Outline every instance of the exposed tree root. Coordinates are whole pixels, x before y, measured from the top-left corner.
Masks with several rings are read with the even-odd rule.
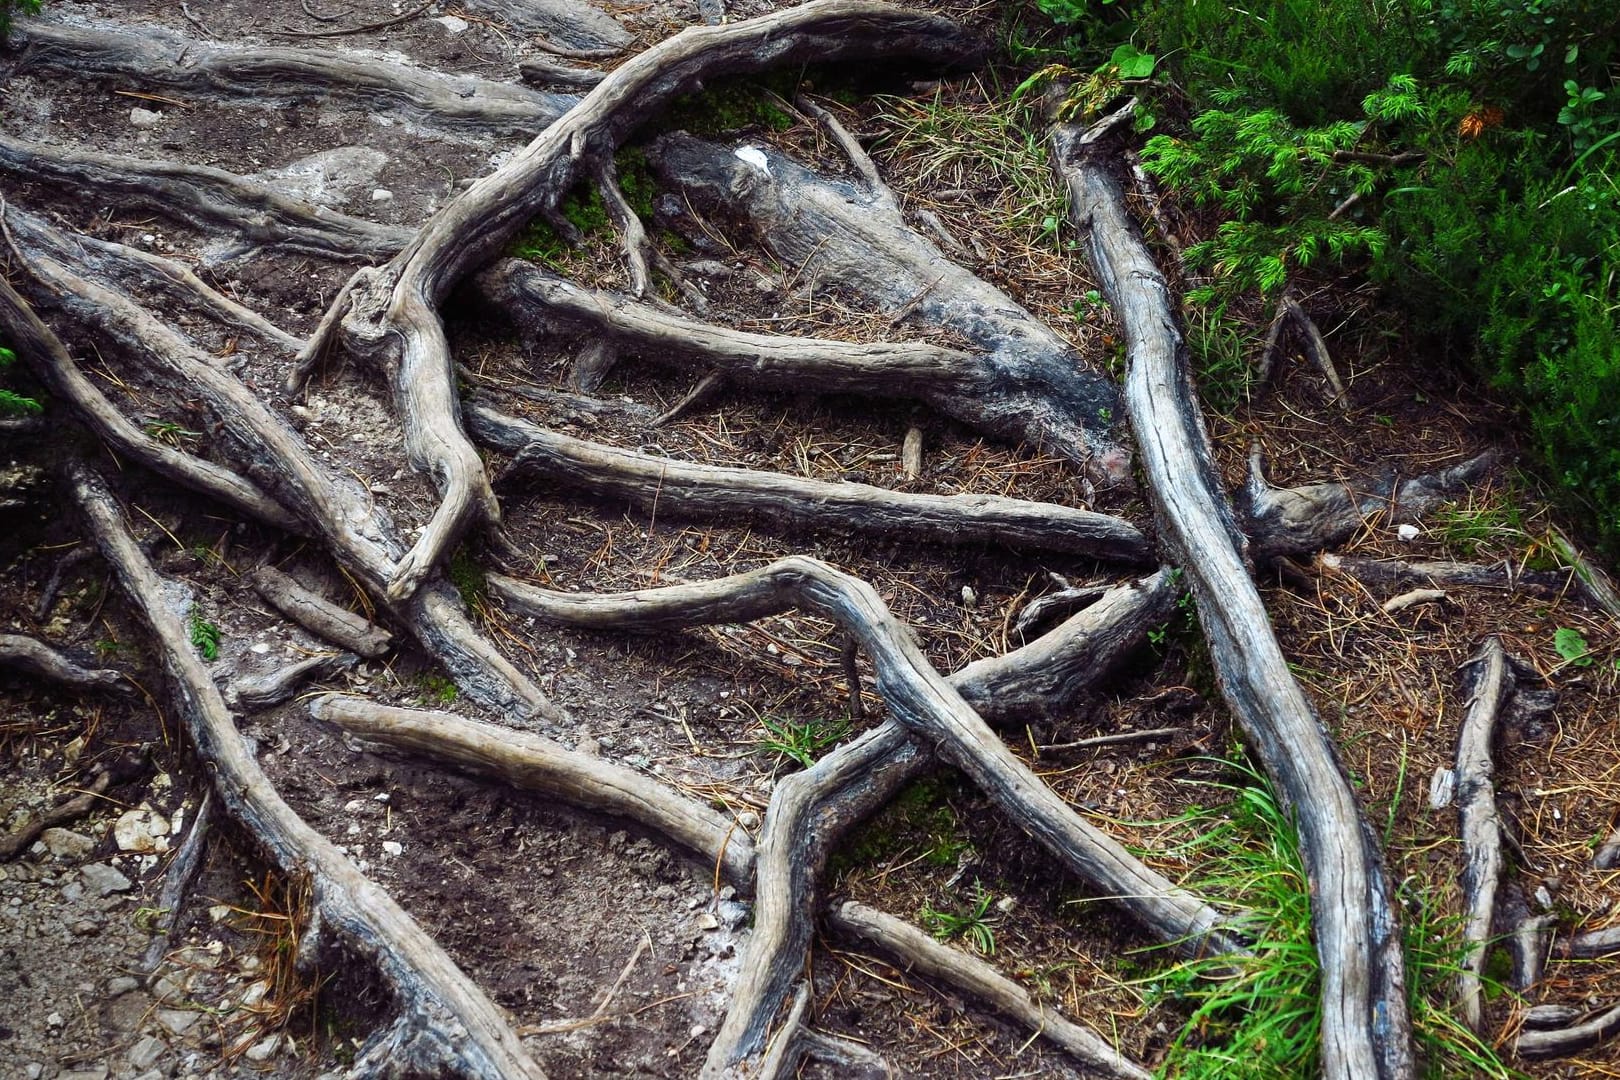
[[[24,49],[19,70],[104,78],[115,77],[137,85],[268,105],[305,101],[336,102],[395,114],[409,122],[482,139],[491,135],[529,138],[563,114],[575,102],[571,96],[540,93],[508,83],[429,71],[352,53],[288,47],[228,45],[180,36],[157,28],[136,29],[114,24],[69,25],[35,19],[19,22],[10,36],[11,47]]]
[[[1561,950],[1561,955],[1571,959],[1593,959],[1620,954],[1620,923],[1602,930],[1588,931],[1574,935]]]
[[[259,676],[236,679],[224,689],[226,704],[234,711],[252,712],[267,709],[291,699],[306,682],[331,678],[355,665],[358,658],[350,653],[329,653],[310,657],[296,663],[271,671]]]
[[[591,629],[668,629],[708,623],[750,621],[796,607],[831,619],[860,641],[877,670],[877,687],[896,719],[914,732],[938,743],[941,757],[967,774],[1003,811],[1081,877],[1131,913],[1153,934],[1192,953],[1236,947],[1216,912],[1128,854],[1121,846],[1081,818],[997,739],[957,691],[936,673],[870,585],[808,557],[791,557],[757,571],[701,583],[619,594],[586,595],[543,590],[494,574],[489,584],[514,609],[551,621]]]
[[[1296,820],[1312,892],[1313,923],[1322,970],[1322,1056],[1324,1076],[1336,1080],[1396,1080],[1414,1075],[1400,931],[1378,844],[1324,729],[1286,663],[1244,561],[1246,543],[1225,503],[1188,373],[1186,352],[1165,282],[1124,208],[1124,194],[1099,148],[1096,134],[1060,125],[1052,134],[1052,161],[1068,191],[1071,219],[1088,233],[1091,256],[1103,290],[1122,323],[1127,352],[1125,398],[1162,535],[1189,578],[1225,698]]]
[[[801,391],[810,388],[842,393],[867,393],[932,400],[938,392],[989,392],[992,386],[974,375],[968,354],[958,350],[920,343],[862,344],[836,340],[786,337],[745,332],[712,325],[607,292],[583,288],[525,261],[506,259],[476,278],[485,295],[520,314],[574,325],[660,363],[677,363],[705,372],[718,371],[757,386]]]
[[[435,215],[384,271],[359,275],[307,346],[306,357],[313,358],[330,345],[326,335],[339,330],[348,349],[376,356],[391,374],[405,428],[407,457],[438,484],[443,502],[388,584],[394,600],[407,598],[470,524],[496,521],[499,509],[480,460],[462,431],[452,363],[437,306],[453,287],[496,255],[531,218],[555,211],[579,178],[603,175],[625,135],[679,94],[714,76],[755,71],[809,57],[825,62],[880,54],[950,63],[970,59],[976,48],[953,22],[869,0],[815,0],[803,6],[723,26],[691,28],[634,57],[614,71],[573,109],[495,172],[482,178]]]
[[[510,473],[536,476],[605,498],[624,500],[644,511],[709,520],[763,519],[782,526],[899,534],[940,543],[987,543],[1141,563],[1150,557],[1147,539],[1122,519],[1078,509],[987,495],[921,495],[892,491],[864,484],[822,482],[754,469],[722,468],[650,456],[569,437],[475,404],[465,411],[469,430],[479,442],[513,455]]]
[[[89,814],[98,804],[102,795],[111,784],[111,775],[102,770],[85,789],[35,817],[12,832],[0,837],[0,862],[14,859],[29,848],[45,830],[75,821]]]
[[[906,970],[918,972],[969,994],[976,1000],[1026,1026],[1063,1049],[1090,1070],[1123,1080],[1149,1080],[1152,1073],[1122,1055],[1095,1031],[1035,1002],[1023,988],[998,973],[989,963],[938,942],[929,935],[902,920],[851,900],[830,907],[826,919],[831,927],[876,947]]]
[[[409,231],[364,221],[282,196],[265,184],[213,167],[136,159],[34,144],[0,133],[0,171],[24,181],[49,183],[73,190],[91,190],[192,225],[206,223],[241,237],[242,247],[217,254],[235,254],[244,248],[275,246],[342,261],[389,258],[411,239]]]
[[[1521,1032],[1515,1043],[1515,1050],[1521,1057],[1531,1060],[1541,1060],[1569,1056],[1620,1036],[1620,1005],[1594,1014],[1572,1026],[1548,1030],[1526,1030]]]
[[[205,667],[191,648],[183,622],[165,599],[168,583],[158,576],[123,523],[121,509],[93,474],[76,468],[71,473],[72,496],[92,538],[108,560],[133,606],[148,626],[173,687],[188,734],[226,811],[251,835],[283,873],[310,879],[321,930],[335,933],[351,948],[374,963],[398,1001],[399,1017],[392,1027],[373,1036],[356,1065],[388,1069],[501,1080],[544,1075],[526,1054],[501,1011],[465,977],[434,940],[327,840],[308,825],[280,798],[248,750]]]
[[[1482,975],[1496,910],[1496,899],[1504,864],[1502,827],[1497,811],[1493,784],[1494,768],[1491,746],[1497,721],[1514,689],[1513,674],[1500,640],[1492,636],[1470,662],[1472,687],[1470,701],[1458,742],[1456,772],[1458,812],[1465,863],[1461,878],[1466,912],[1463,938],[1467,951],[1459,963],[1458,994],[1463,1022],[1478,1034],[1483,1030]]]
[[[41,284],[46,298],[83,326],[94,327],[159,379],[167,381],[212,412],[245,467],[261,477],[265,488],[305,524],[304,530],[324,538],[334,554],[446,668],[462,689],[491,706],[561,718],[539,689],[472,628],[456,590],[440,577],[407,601],[391,601],[385,594],[401,547],[392,527],[351,480],[335,476],[314,459],[300,438],[255,395],[185,338],[122,295],[93,282],[57,260],[91,257],[93,252],[59,233],[42,231],[32,237],[43,251],[27,252],[27,266]],[[258,518],[258,506],[223,491],[213,492],[242,512]],[[147,462],[163,473],[163,462]]]
[[[37,377],[57,397],[70,405],[81,422],[119,454],[173,479],[182,486],[247,511],[254,518],[296,534],[308,531],[301,521],[260,487],[237,473],[164,444],[124,417],[75,363],[62,343],[6,281],[0,278],[0,328]]]
[[[327,695],[310,702],[310,714],[369,741],[503,779],[513,786],[550,795],[574,805],[621,816],[657,830],[700,855],[746,893],[752,881],[755,859],[753,840],[727,816],[629,768],[583,753],[572,751],[542,736],[467,720],[448,713],[387,707],[347,695]]]
[[[676,133],[659,139],[649,153],[663,180],[698,206],[724,217],[745,219],[767,249],[814,284],[857,293],[923,323],[943,327],[973,343],[976,353],[951,362],[947,379],[918,387],[917,395],[946,414],[991,434],[1022,440],[1069,459],[1106,483],[1126,482],[1130,455],[1120,446],[1118,393],[1112,383],[1047,327],[1000,291],[949,261],[937,246],[907,225],[887,190],[824,179],[771,148],[749,144],[731,149]]]
[[[1557,916],[1550,913],[1523,917],[1515,927],[1511,941],[1513,952],[1512,987],[1521,994],[1527,994],[1541,982],[1551,950],[1553,930],[1557,923]]]
[[[281,613],[318,637],[368,658],[379,658],[392,648],[392,637],[389,633],[306,588],[293,578],[270,565],[263,565],[252,571],[247,577],[255,591]]]
[[[1339,555],[1325,551],[1316,558],[1316,566],[1326,574],[1340,574],[1352,577],[1363,584],[1404,588],[1414,586],[1476,587],[1525,592],[1530,595],[1556,597],[1570,592],[1576,581],[1575,574],[1570,570],[1554,571],[1526,570],[1509,561],[1494,565],[1468,564],[1437,560],[1391,560]]]
[[[92,669],[81,666],[58,651],[30,637],[14,634],[0,634],[0,667],[9,668],[76,690],[102,691],[131,689],[122,673],[108,669]]]
[[[1349,482],[1327,482],[1295,488],[1275,488],[1266,483],[1258,447],[1250,455],[1250,481],[1238,500],[1238,511],[1250,540],[1250,554],[1260,564],[1279,556],[1320,551],[1348,539],[1374,519],[1388,525],[1417,521],[1485,476],[1498,464],[1499,456],[1493,450],[1431,474],[1403,480],[1391,472],[1379,477],[1360,478]]]
[[[174,929],[178,925],[182,909],[197,873],[201,868],[216,809],[212,788],[206,790],[196,812],[192,816],[189,832],[165,869],[163,887],[155,905],[158,912],[153,925],[154,935],[145,952],[142,963],[143,970],[149,974],[156,971],[169,949]]]

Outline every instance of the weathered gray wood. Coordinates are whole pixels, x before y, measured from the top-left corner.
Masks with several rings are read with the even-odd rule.
[[[265,402],[178,332],[120,293],[81,275],[95,272],[97,250],[53,229],[32,233],[18,260],[32,276],[29,285],[72,320],[115,343],[121,355],[144,367],[149,375],[202,404],[219,422],[221,438],[234,449],[233,459],[304,524],[306,532],[322,537],[334,555],[447,670],[464,691],[481,702],[525,716],[562,717],[537,686],[471,627],[456,589],[439,575],[409,600],[392,601],[385,592],[402,548],[394,524],[381,514],[357,483],[319,463],[300,438]],[[237,502],[237,508],[252,515],[252,503]]]
[[[260,106],[315,101],[390,113],[410,123],[479,139],[493,135],[531,138],[563,114],[576,101],[572,96],[540,93],[511,83],[437,72],[347,51],[218,43],[183,36],[159,28],[97,22],[72,24],[42,19],[18,20],[9,38],[12,49],[21,50],[20,71],[119,79],[121,85],[183,92],[189,101],[199,98]]]
[[[872,946],[899,964],[902,969],[916,972],[970,995],[974,1000],[1014,1020],[1063,1049],[1091,1071],[1123,1080],[1150,1080],[1153,1074],[1121,1053],[1094,1030],[1072,1020],[1056,1010],[1035,1002],[1026,990],[1001,974],[985,961],[943,944],[901,919],[851,900],[830,907],[825,919],[832,928]]]
[[[1262,563],[1278,556],[1319,551],[1344,541],[1375,519],[1388,526],[1416,522],[1491,473],[1500,463],[1500,455],[1493,450],[1429,474],[1403,479],[1391,470],[1380,475],[1359,477],[1347,482],[1327,482],[1292,488],[1275,488],[1266,482],[1257,449],[1251,454],[1249,482],[1237,499],[1239,516],[1250,539],[1250,556]]]
[[[382,272],[362,271],[334,304],[306,349],[306,359],[319,355],[339,329],[346,348],[373,357],[390,376],[406,430],[406,451],[414,466],[432,476],[442,502],[390,580],[389,595],[396,600],[409,597],[465,530],[476,522],[494,523],[500,514],[482,462],[463,431],[451,357],[437,306],[455,285],[499,255],[511,239],[536,215],[556,216],[560,202],[580,179],[606,175],[615,151],[628,134],[679,95],[718,75],[751,72],[810,58],[825,62],[878,55],[943,63],[960,62],[974,55],[977,47],[954,22],[870,0],[814,0],[801,6],[717,27],[692,27],[626,61],[570,111],[500,168],[482,178],[440,210]]]
[[[1496,909],[1496,899],[1504,865],[1502,828],[1495,801],[1492,744],[1497,721],[1514,689],[1514,676],[1499,638],[1491,637],[1471,661],[1469,704],[1459,737],[1456,757],[1457,801],[1464,862],[1461,878],[1465,909],[1463,939],[1467,950],[1460,963],[1457,981],[1462,1020],[1475,1033],[1483,1033],[1482,977]]]
[[[877,671],[877,688],[895,718],[911,730],[937,743],[941,757],[967,774],[1005,813],[1074,872],[1133,915],[1151,932],[1188,953],[1237,948],[1218,913],[1129,854],[1123,847],[1079,816],[1007,748],[956,690],[931,667],[916,644],[869,584],[810,558],[789,557],[760,570],[700,583],[618,594],[580,594],[541,589],[500,575],[489,575],[489,586],[513,609],[551,621],[595,629],[665,629],[709,623],[750,621],[796,607],[832,620],[860,641]]]
[[[469,431],[478,442],[514,456],[510,473],[536,476],[590,493],[595,498],[623,501],[646,512],[705,520],[761,519],[784,527],[897,534],[940,543],[993,544],[1139,563],[1149,559],[1148,541],[1132,525],[1118,518],[1074,508],[989,495],[925,495],[892,491],[866,484],[816,481],[762,470],[715,467],[627,451],[567,436],[476,404],[464,410]]]
[[[1572,959],[1592,959],[1620,954],[1620,923],[1604,929],[1583,932],[1575,935],[1569,940],[1562,951],[1562,955]]]
[[[57,650],[31,637],[15,634],[0,634],[0,667],[13,669],[71,689],[97,691],[131,689],[123,674],[115,670],[86,668],[70,659]]]
[[[477,13],[497,16],[522,33],[543,35],[556,46],[576,51],[611,53],[621,51],[631,43],[633,36],[605,12],[581,0],[464,0],[467,9]]]
[[[359,659],[351,653],[327,653],[310,657],[259,675],[240,678],[232,681],[224,691],[226,703],[234,711],[259,711],[283,703],[295,696],[303,685],[310,680],[330,678],[353,667]]]
[[[368,658],[379,658],[392,648],[392,634],[305,587],[289,575],[267,564],[256,568],[248,575],[248,580],[258,594],[284,615],[320,638]]]
[[[1510,561],[1487,565],[1462,563],[1440,560],[1392,560],[1340,555],[1326,551],[1316,558],[1316,566],[1326,574],[1344,574],[1364,584],[1402,588],[1431,586],[1485,588],[1527,593],[1531,595],[1555,597],[1569,593],[1578,583],[1574,571],[1568,569],[1547,571],[1527,570]]]
[[[308,530],[300,520],[255,483],[230,470],[157,441],[125,417],[75,363],[59,338],[40,320],[34,310],[4,279],[0,279],[0,325],[8,342],[52,394],[70,406],[78,420],[120,454],[166,476],[185,487],[249,512],[250,516],[297,534]],[[2,212],[8,217],[16,211],[8,207]]]
[[[703,857],[711,867],[717,867],[745,894],[751,890],[755,859],[753,842],[728,815],[721,813],[627,767],[567,748],[543,736],[465,719],[447,712],[388,707],[354,696],[331,694],[310,701],[310,715],[369,741],[502,779],[514,786],[552,796],[570,804],[622,816],[657,830]]]
[[[275,246],[335,260],[386,259],[400,250],[410,239],[410,231],[365,221],[283,196],[265,184],[214,167],[159,161],[144,162],[129,158],[30,142],[0,133],[0,172],[34,182],[49,182],[71,190],[89,190],[190,225],[208,224],[241,238],[242,246],[219,254],[231,255],[246,247]]]
[[[1192,588],[1224,696],[1296,820],[1312,892],[1313,923],[1322,970],[1322,1072],[1331,1080],[1403,1080],[1415,1074],[1400,934],[1390,887],[1375,836],[1339,762],[1335,747],[1288,667],[1247,568],[1244,539],[1224,499],[1189,374],[1186,351],[1166,284],[1125,208],[1124,195],[1094,134],[1063,124],[1051,135],[1052,162],[1068,192],[1070,219],[1088,234],[1089,250],[1103,292],[1120,320],[1127,351],[1125,398],[1164,543],[1174,552]]]
[[[819,176],[766,145],[723,146],[677,133],[659,138],[648,153],[665,183],[719,220],[743,219],[771,253],[815,287],[858,294],[913,321],[945,328],[971,343],[975,351],[945,379],[919,383],[913,393],[945,414],[993,435],[1023,441],[1064,457],[1106,483],[1128,481],[1130,456],[1121,443],[1122,411],[1116,386],[1086,359],[1010,297],[950,261],[932,241],[910,227],[886,191]]]
[[[1530,1060],[1543,1060],[1568,1056],[1596,1046],[1620,1035],[1620,1006],[1615,1006],[1604,1011],[1593,1014],[1579,1024],[1559,1029],[1521,1031],[1515,1043],[1515,1049],[1520,1057]]]
[[[449,1074],[482,1080],[540,1080],[544,1075],[525,1052],[503,1013],[462,973],[434,939],[323,836],[307,825],[280,797],[247,748],[204,665],[190,645],[183,619],[165,599],[170,584],[156,573],[123,522],[122,510],[95,475],[77,466],[71,470],[72,497],[90,535],[110,563],[131,604],[148,627],[172,687],[186,731],[226,811],[259,844],[282,873],[310,880],[321,927],[375,965],[396,998],[401,1019],[388,1033],[391,1066],[403,1072],[418,1070],[427,1075]]]

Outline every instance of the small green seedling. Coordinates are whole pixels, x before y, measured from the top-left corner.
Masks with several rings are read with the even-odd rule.
[[[1561,627],[1556,630],[1554,636],[1554,648],[1565,662],[1575,667],[1587,667],[1592,665],[1594,661],[1587,641],[1579,631],[1573,628]]]
[[[812,720],[800,723],[768,716],[763,716],[760,721],[767,734],[760,744],[762,748],[792,760],[806,768],[811,767],[824,751],[835,745],[848,734],[849,728],[848,720]]]
[[[977,890],[977,896],[971,908],[964,912],[938,910],[926,904],[921,913],[921,920],[937,940],[943,941],[959,938],[964,939],[974,951],[982,955],[993,955],[995,951],[994,918],[990,913],[994,897],[980,886]]]
[[[212,662],[218,658],[221,633],[217,625],[205,620],[194,611],[188,621],[189,639],[204,661]]]

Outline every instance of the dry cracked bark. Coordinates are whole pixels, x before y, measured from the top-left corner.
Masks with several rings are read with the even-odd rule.
[[[642,505],[658,497],[692,515],[754,515],[788,529],[809,524],[939,540],[985,542],[1149,563],[1157,556],[1136,528],[1086,511],[980,497],[903,496],[873,488],[666,462],[570,439],[474,405],[464,421],[439,307],[463,279],[518,320],[587,330],[624,352],[761,387],[797,386],[913,397],[986,432],[1038,444],[1105,483],[1125,479],[1130,461],[1118,423],[1128,411],[1165,546],[1194,590],[1228,701],[1297,815],[1312,878],[1322,968],[1325,1075],[1392,1079],[1412,1072],[1399,940],[1379,852],[1330,742],[1284,662],[1249,574],[1250,562],[1321,550],[1376,516],[1416,517],[1490,465],[1478,459],[1427,477],[1270,489],[1257,472],[1235,511],[1216,481],[1165,282],[1135,232],[1099,141],[1071,128],[1055,132],[1053,156],[1125,334],[1130,363],[1123,394],[1048,328],[907,225],[873,165],[825,115],[861,182],[823,179],[771,147],[735,148],[667,134],[650,151],[665,182],[728,220],[745,221],[768,251],[899,316],[954,332],[967,348],[779,338],[724,329],[637,296],[587,289],[532,265],[497,258],[529,219],[551,217],[576,181],[596,183],[620,231],[636,295],[668,268],[619,194],[612,156],[637,125],[703,80],[798,61],[904,56],[943,66],[971,61],[979,46],[951,21],[865,0],[819,0],[778,14],[684,32],[620,65],[580,101],[313,49],[213,46],[114,27],[24,26],[35,70],[118,76],[232,100],[272,85],[288,99],[341,87],[357,102],[466,137],[550,125],[524,149],[413,232],[324,211],[281,196],[262,182],[199,166],[146,163],[0,138],[0,168],[199,218],[256,245],[279,245],[337,260],[390,260],[356,274],[307,343],[298,341],[167,260],[75,234],[20,211],[6,211],[15,286],[0,284],[0,320],[7,337],[88,430],[132,460],[244,517],[317,542],[474,699],[512,716],[568,720],[471,622],[439,564],[468,525],[498,519],[497,501],[470,435],[516,456],[512,466]],[[940,759],[961,769],[1060,861],[1184,952],[1242,948],[1219,914],[1124,851],[1039,780],[989,726],[1062,711],[1168,613],[1180,586],[1170,570],[1116,588],[1029,645],[942,678],[867,582],[803,558],[719,581],[615,596],[548,592],[496,575],[490,582],[512,607],[549,619],[604,630],[680,628],[804,607],[833,619],[867,650],[892,717],[778,786],[758,845],[725,816],[625,767],[579,755],[537,735],[347,698],[319,698],[313,715],[366,739],[637,821],[698,854],[755,899],[756,925],[726,1020],[709,1051],[708,1072],[785,1068],[795,1053],[852,1054],[801,1029],[809,997],[800,979],[824,891],[823,865],[841,836]],[[376,964],[397,995],[401,1021],[373,1037],[362,1060],[474,1076],[539,1076],[502,1016],[413,923],[280,800],[243,744],[224,700],[190,652],[158,578],[98,479],[77,465],[69,483],[91,534],[150,627],[198,755],[215,771],[222,806],[284,870],[313,877],[323,926]],[[375,360],[392,382],[410,461],[433,475],[444,500],[414,544],[345,477],[316,460],[271,393],[248,386],[131,295],[134,281],[173,289],[222,323],[246,328],[284,356],[301,349],[295,381],[333,345]],[[90,336],[135,370],[200,402],[219,429],[206,458],[146,436],[80,368],[34,307]],[[1142,1075],[1110,1047],[1060,1023],[980,964],[940,969],[1115,1075]],[[285,612],[347,649],[376,656],[389,640],[316,596],[294,593],[266,566],[259,579]],[[1521,1053],[1606,1036],[1615,1024],[1607,1013],[1553,1036],[1522,1036]],[[836,919],[900,943],[908,934],[843,907]],[[236,688],[245,706],[295,687],[302,670],[256,696]],[[946,963],[912,939],[911,962]]]

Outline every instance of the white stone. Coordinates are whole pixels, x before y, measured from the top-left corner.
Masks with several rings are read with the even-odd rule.
[[[151,1068],[166,1050],[166,1043],[152,1035],[145,1035],[126,1054],[130,1066],[140,1072]]]
[[[471,25],[465,20],[452,15],[445,15],[432,20],[442,25],[451,35],[463,33]]]
[[[371,196],[371,200],[375,203],[384,203],[392,201],[394,197],[393,191],[383,188],[377,188],[372,191]]]
[[[387,840],[382,842],[381,846],[384,852],[391,856],[398,856],[402,854],[403,848],[401,844],[395,841]]]
[[[158,126],[164,118],[161,112],[150,110],[138,106],[131,109],[130,122],[135,128],[148,129]]]
[[[1403,524],[1398,527],[1397,532],[1399,539],[1405,542],[1410,542],[1414,541],[1421,535],[1421,531],[1417,526],[1410,524]]]
[[[270,652],[271,647],[268,643],[258,642],[250,646],[250,651],[259,655],[264,655]]]
[[[745,145],[735,149],[734,154],[738,159],[752,166],[766,175],[770,175],[768,160],[763,152],[757,147]]]
[[[169,822],[161,815],[147,809],[137,809],[124,812],[113,826],[115,839],[121,851],[145,853],[165,851],[168,847]]]
[[[195,1012],[171,1009],[157,1009],[156,1016],[158,1023],[172,1034],[176,1036],[183,1035],[193,1027],[199,1018],[199,1014]]]

